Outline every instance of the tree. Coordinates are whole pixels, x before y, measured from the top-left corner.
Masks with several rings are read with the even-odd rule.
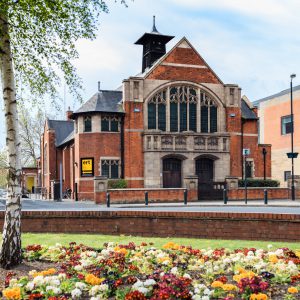
[[[22,105],[19,110],[20,131],[21,151],[22,157],[21,161],[23,166],[36,166],[36,161],[40,154],[40,138],[43,131],[44,126],[46,118],[45,113],[39,108],[34,112],[30,112],[29,109]]]
[[[0,149],[0,188],[4,188],[7,184],[7,154],[5,150],[6,149],[2,149],[1,151]]]
[[[54,99],[57,94],[57,86],[61,75],[69,88],[70,92],[79,97],[79,91],[82,86],[72,62],[78,55],[74,43],[79,39],[94,39],[98,25],[100,12],[109,12],[105,1],[101,0],[6,0],[0,2],[0,69],[5,111],[8,158],[8,196],[6,204],[6,210],[0,259],[1,267],[8,268],[21,263],[21,209],[20,198],[21,190],[20,183],[21,175],[20,142],[16,95],[16,89],[20,83],[29,90],[30,94],[40,99],[47,93]],[[119,1],[124,4],[124,0]]]

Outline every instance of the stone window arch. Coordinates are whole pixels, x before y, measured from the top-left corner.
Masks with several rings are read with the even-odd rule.
[[[188,131],[208,133],[218,132],[218,116],[219,106],[217,101],[207,92],[198,87],[186,84],[178,84],[166,87],[157,92],[148,100],[147,105],[148,117],[147,122],[149,130],[158,130],[172,132],[181,132]]]

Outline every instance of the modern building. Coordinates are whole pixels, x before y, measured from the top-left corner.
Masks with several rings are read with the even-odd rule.
[[[268,143],[272,144],[272,175],[273,179],[279,180],[283,187],[287,186],[287,180],[291,173],[291,159],[287,158],[287,153],[291,151],[291,132],[292,128],[291,117],[291,90],[289,89],[283,91],[256,101],[253,104],[258,107],[258,114],[260,121],[260,143]],[[300,153],[300,86],[293,87],[294,126],[294,152]],[[295,161],[295,175],[300,175],[300,155]]]
[[[75,112],[67,111],[67,121],[47,120],[41,142],[42,183],[50,192],[51,182],[59,179],[61,169],[64,188],[70,188],[74,191],[76,185],[79,199],[94,199],[94,176],[105,176],[111,179],[125,178],[129,188],[175,188],[184,187],[184,180],[190,176],[198,176],[199,198],[203,195],[215,197],[214,191],[221,191],[226,178],[231,176],[241,178],[245,175],[255,178],[271,177],[271,145],[258,145],[258,124],[257,111],[247,98],[241,98],[241,88],[235,84],[224,84],[193,46],[184,36],[170,51],[166,52],[166,44],[174,37],[158,33],[154,23],[152,32],[146,33],[134,43],[143,47],[141,73],[123,80],[122,88],[115,90],[100,90]],[[249,149],[250,153],[243,161],[243,149]],[[264,165],[263,148],[268,152]]]

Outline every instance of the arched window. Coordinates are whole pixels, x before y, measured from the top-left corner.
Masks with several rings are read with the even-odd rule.
[[[191,131],[195,132],[199,131],[205,133],[212,133],[218,131],[218,109],[217,102],[208,94],[199,88],[186,85],[176,85],[164,89],[155,94],[148,102],[148,129],[158,129],[164,131],[176,132]],[[166,122],[166,116],[168,116],[168,120]]]
[[[148,129],[158,129],[162,131],[166,131],[166,95],[167,91],[166,90],[162,90],[153,96],[148,103]]]
[[[92,123],[91,118],[92,117],[88,116],[84,118],[84,132],[91,132],[92,130]]]

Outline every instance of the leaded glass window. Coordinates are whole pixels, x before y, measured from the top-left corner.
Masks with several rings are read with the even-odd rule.
[[[92,130],[92,121],[90,116],[88,116],[84,118],[84,132],[91,132]]]
[[[101,131],[106,132],[110,131],[109,130],[109,118],[107,117],[102,117],[101,120]]]
[[[154,95],[150,100],[148,103],[148,129],[158,129],[162,131],[166,131],[166,98],[167,90],[162,90]]]
[[[120,117],[112,115],[102,115],[101,118],[101,131],[104,132],[119,132]]]
[[[178,132],[189,131],[197,132],[197,129],[204,133],[213,133],[218,131],[218,106],[216,101],[207,93],[198,88],[186,85],[175,85],[177,86],[172,86],[156,93],[148,102],[148,129],[158,129],[162,131]]]
[[[108,178],[115,179],[119,178],[119,160],[102,160],[101,163],[101,175],[106,177]]]

